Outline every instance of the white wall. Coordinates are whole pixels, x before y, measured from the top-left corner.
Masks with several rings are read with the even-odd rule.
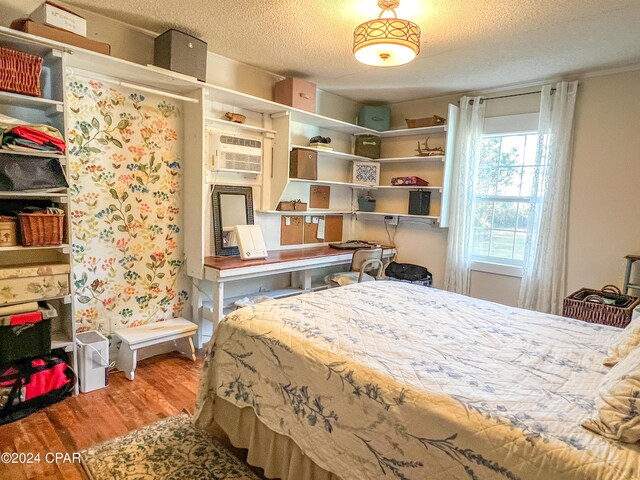
[[[580,79],[574,126],[574,151],[570,203],[568,273],[567,294],[584,286],[598,288],[610,282],[622,287],[625,254],[640,253],[640,175],[640,70]],[[436,286],[442,286],[446,252],[447,230],[427,227],[405,227],[400,224],[396,238],[400,261],[409,261],[427,266],[434,273]],[[511,305],[516,305],[520,282],[519,278],[473,271],[471,279],[471,292],[473,296]],[[446,104],[458,102],[460,95],[450,96],[392,105],[392,124],[397,128],[405,126],[404,119],[435,115],[446,116]],[[539,108],[539,94],[487,101],[486,117],[538,112]],[[382,240],[387,237],[382,223],[369,222],[360,232]]]

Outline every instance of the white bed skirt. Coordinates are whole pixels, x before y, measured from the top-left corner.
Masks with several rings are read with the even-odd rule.
[[[274,432],[264,425],[258,418],[251,407],[240,408],[219,397],[215,397],[214,421],[227,435],[234,447],[248,449],[247,462],[251,465],[261,467],[264,471],[267,478],[287,480],[340,480],[340,477],[328,472],[315,464],[311,459],[304,454],[291,438]]]

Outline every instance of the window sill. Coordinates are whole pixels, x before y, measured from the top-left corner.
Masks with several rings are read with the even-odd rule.
[[[470,269],[473,271],[520,278],[522,277],[522,267],[511,265],[502,264],[486,262],[482,261],[472,261]]]

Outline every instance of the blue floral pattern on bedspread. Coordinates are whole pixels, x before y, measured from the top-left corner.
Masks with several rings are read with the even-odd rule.
[[[640,449],[635,445],[621,447],[580,427],[583,419],[593,413],[597,387],[607,369],[601,365],[608,346],[617,329],[504,306],[424,287],[393,282],[372,282],[261,304],[236,311],[220,323],[207,356],[198,397],[197,423],[205,427],[212,422],[216,396],[241,407],[252,407],[262,422],[273,431],[290,437],[315,463],[345,480],[380,479],[418,480],[481,479],[637,479]]]

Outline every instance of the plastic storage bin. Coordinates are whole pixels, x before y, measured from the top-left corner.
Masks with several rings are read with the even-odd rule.
[[[0,326],[0,364],[4,364],[25,358],[46,355],[51,352],[51,318],[57,317],[57,311],[51,305],[42,303],[37,312],[31,312],[22,314],[10,315],[10,325]]]
[[[108,373],[109,343],[107,338],[97,331],[89,331],[77,334],[78,352],[79,384],[79,388],[82,393],[86,393],[95,390],[106,387],[108,383]]]

